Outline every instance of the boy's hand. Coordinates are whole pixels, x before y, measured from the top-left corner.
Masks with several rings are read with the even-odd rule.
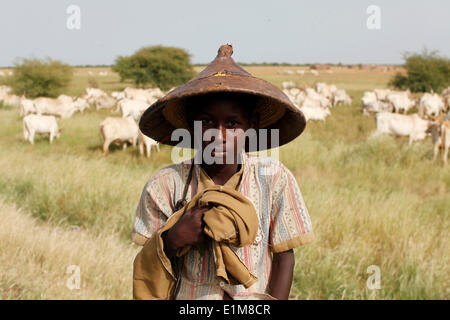
[[[205,211],[210,209],[207,207],[197,208],[199,207],[193,207],[184,213],[177,223],[169,230],[165,232],[164,241],[166,249],[165,251],[168,256],[173,256],[177,250],[188,245],[195,245],[205,242],[206,237],[203,231],[204,225],[203,216]]]

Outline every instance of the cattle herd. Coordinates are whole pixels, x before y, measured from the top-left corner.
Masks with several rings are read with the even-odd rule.
[[[444,165],[446,164],[450,147],[450,115],[449,111],[450,101],[450,87],[443,91],[441,95],[434,93],[424,93],[420,98],[416,97],[409,91],[398,91],[387,89],[378,89],[364,92],[362,99],[362,113],[367,116],[371,113],[376,113],[376,130],[371,136],[372,138],[381,134],[389,134],[409,137],[410,146],[414,141],[423,139],[430,134],[433,145],[433,160],[435,160],[441,148]],[[345,90],[339,89],[334,85],[320,82],[316,83],[314,87],[296,87],[294,81],[286,81],[281,84],[284,92],[304,114],[307,121],[316,120],[324,121],[326,117],[331,114],[330,109],[340,104],[347,105],[352,104],[352,100]],[[410,109],[416,107],[417,113],[407,114]]]
[[[140,132],[137,124],[142,114],[146,108],[165,94],[158,88],[146,89],[128,88],[108,94],[99,88],[86,88],[86,94],[80,97],[61,95],[57,98],[40,97],[33,100],[24,97],[11,94],[11,88],[4,86],[0,86],[0,101],[4,104],[19,107],[19,113],[23,118],[24,139],[33,145],[35,133],[44,133],[49,134],[50,143],[61,134],[56,118],[69,118],[76,112],[81,112],[94,106],[97,110],[104,109],[109,109],[114,113],[121,113],[123,117],[108,117],[100,123],[99,128],[103,141],[103,152],[107,154],[111,143],[119,144],[123,143],[124,150],[130,142],[134,147],[139,142],[139,152],[149,157],[153,145],[159,150],[158,143]],[[443,160],[446,164],[450,145],[450,86],[439,95],[435,93],[425,93],[419,98],[409,91],[396,91],[388,89],[376,89],[364,92],[362,99],[362,113],[366,115],[375,114],[376,124],[376,130],[370,137],[377,136],[381,134],[389,134],[409,137],[409,144],[423,139],[430,134],[433,145],[433,161],[441,148]],[[289,98],[304,114],[307,121],[325,120],[331,113],[331,108],[341,105],[352,105],[352,99],[345,90],[339,89],[334,85],[321,82],[316,83],[313,87],[296,87],[294,82],[286,81],[282,83],[283,91]],[[418,112],[411,114],[407,112],[414,106]]]
[[[376,130],[372,135],[372,137],[382,134],[389,134],[409,137],[409,143],[410,145],[415,141],[424,139],[427,135],[431,135],[431,139],[433,144],[433,161],[435,160],[441,148],[443,163],[446,164],[450,147],[450,87],[442,91],[442,96],[435,93],[425,93],[419,98],[415,98],[410,91],[397,91],[386,89],[378,89],[364,92],[362,99],[362,113],[368,116],[370,112],[376,113]],[[414,107],[416,108],[417,112],[411,114],[407,114],[408,110]]]
[[[292,81],[287,81],[282,83],[283,91],[289,98],[303,113],[307,121],[314,120],[319,120],[324,121],[326,117],[331,115],[330,108],[340,105],[349,105],[353,102],[351,98],[344,89],[339,89],[333,84],[329,85],[325,83],[319,82],[315,84],[315,88],[308,87],[304,88],[296,87]]]
[[[19,108],[19,114],[23,119],[24,140],[34,144],[35,134],[48,134],[50,143],[60,136],[61,131],[58,127],[57,118],[70,118],[76,112],[83,112],[87,109],[95,106],[96,110],[109,109],[116,113],[121,112],[123,117],[108,117],[100,123],[99,130],[103,140],[103,152],[108,154],[110,143],[123,144],[123,149],[127,148],[127,143],[131,143],[135,147],[139,142],[139,153],[150,158],[151,149],[154,145],[159,152],[159,146],[157,142],[141,133],[137,124],[142,114],[148,106],[165,94],[158,88],[146,89],[127,88],[120,92],[113,92],[109,95],[101,89],[93,88],[86,88],[86,94],[80,97],[73,97],[65,95],[61,95],[56,98],[39,97],[33,100],[24,97],[11,94],[11,88],[7,86],[0,86],[0,103]]]

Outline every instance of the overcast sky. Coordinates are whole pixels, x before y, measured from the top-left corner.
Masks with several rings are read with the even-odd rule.
[[[332,0],[221,0],[144,0],[109,1],[103,0],[27,0],[1,0],[0,5],[0,37],[1,41],[0,66],[11,66],[16,57],[51,57],[73,65],[98,64],[112,64],[118,55],[129,55],[143,46],[160,44],[181,47],[191,54],[193,63],[208,63],[214,58],[219,46],[224,43],[231,43],[234,48],[234,57],[237,62],[341,63],[402,63],[402,53],[406,51],[421,51],[425,46],[450,58],[450,1],[446,0],[344,0],[340,1]],[[80,8],[80,29],[68,29],[67,20],[74,16],[66,12],[71,4]],[[376,5],[380,10],[379,29],[368,29],[367,22],[373,14],[365,12],[370,5]]]

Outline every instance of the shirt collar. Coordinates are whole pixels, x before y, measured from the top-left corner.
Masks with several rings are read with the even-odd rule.
[[[240,175],[239,183],[238,184],[236,188],[236,190],[240,190],[242,184],[243,178],[247,172],[248,170],[248,154],[244,151],[246,150],[242,150],[240,154],[240,162],[242,166],[241,167],[239,171],[235,173],[232,177],[236,175]],[[200,180],[201,175],[200,171],[201,171],[206,175],[208,179],[212,182],[212,179],[209,177],[207,175],[201,167],[199,163],[194,163],[195,177],[196,175],[197,184],[197,188],[198,188]],[[198,153],[202,151],[197,151],[194,157],[199,155]],[[231,179],[231,178],[225,183],[226,186]],[[238,162],[239,164],[239,159]]]

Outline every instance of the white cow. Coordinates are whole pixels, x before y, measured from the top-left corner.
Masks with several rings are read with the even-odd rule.
[[[21,97],[18,96],[13,94],[7,94],[1,99],[4,105],[8,105],[13,107],[17,107],[20,106]]]
[[[337,89],[332,92],[332,96],[333,106],[337,106],[339,103],[343,103],[345,105],[350,105],[352,104],[352,100],[350,96],[347,94],[345,90],[341,89]]]
[[[308,97],[319,101],[321,106],[325,108],[325,107],[328,108],[332,107],[331,101],[329,100],[324,96],[315,91],[313,88],[306,88],[305,93],[306,91],[306,97]]]
[[[337,90],[337,87],[333,84],[329,85],[325,83],[321,82],[317,82],[315,87],[316,91],[323,96],[331,100],[335,91]]]
[[[67,103],[60,100],[44,97],[39,97],[34,100],[34,104],[36,113],[40,115],[44,114],[58,116],[62,118],[70,118],[76,110],[75,106],[75,102]]]
[[[36,109],[34,103],[34,101],[30,99],[22,98],[20,102],[20,111],[19,115],[21,116],[25,116],[31,113],[36,113]]]
[[[435,161],[441,148],[443,153],[442,156],[442,160],[444,165],[448,164],[447,163],[448,154],[450,149],[450,117],[446,117],[442,116],[438,118],[438,121],[433,121],[426,132],[431,134],[433,146],[433,161]]]
[[[107,95],[104,95],[96,97],[94,101],[96,106],[96,110],[104,109],[108,109],[112,108],[116,105],[117,101],[114,98]]]
[[[137,121],[139,120],[142,114],[149,106],[150,105],[146,102],[137,100],[126,99],[122,99],[124,100],[120,100],[117,104],[117,108],[115,112],[122,111],[122,117],[124,118],[130,116]]]
[[[297,97],[302,91],[298,88],[297,88],[293,87],[295,88],[285,89],[285,90],[289,92],[289,94],[295,97]]]
[[[305,97],[302,102],[301,105],[303,107],[318,108],[322,108],[321,102],[319,100],[312,98],[309,96],[305,96]]]
[[[395,112],[399,113],[397,112],[403,111],[404,114],[406,114],[408,110],[416,105],[416,101],[410,98],[408,92],[392,92],[386,95],[386,101],[390,103],[393,107]]]
[[[93,102],[96,98],[107,95],[103,90],[96,88],[86,88],[87,97],[89,101],[89,102]]]
[[[139,129],[136,123],[132,117],[121,118],[115,117],[109,117],[100,123],[100,131],[104,141],[102,149],[103,153],[107,154],[109,150],[109,145],[113,142],[117,143],[124,142],[123,149],[127,148],[127,142],[133,143],[132,144],[135,148],[138,137]]]
[[[133,99],[135,95],[139,95],[143,93],[143,90],[141,89],[129,87],[126,87],[123,92],[125,93],[125,97],[131,99]]]
[[[442,99],[444,100],[445,106],[445,112],[446,112],[450,111],[450,87],[444,89],[442,93]]]
[[[111,94],[111,96],[117,100],[117,101],[126,98],[125,92],[113,91]]]
[[[151,98],[151,95],[143,89],[131,88],[125,88],[124,92],[126,98],[135,100],[139,100],[147,102],[148,99]]]
[[[164,96],[164,92],[159,88],[151,88],[146,90],[148,91],[148,92],[152,94],[154,99],[158,99],[163,97]]]
[[[159,144],[158,142],[151,138],[145,135],[139,130],[139,151],[140,155],[144,155],[144,146],[146,150],[146,157],[150,159],[152,145],[153,146],[155,146],[158,152],[160,151]]]
[[[382,101],[387,101],[386,99],[388,94],[392,92],[390,89],[374,89],[374,92],[377,98],[377,100]]]
[[[57,99],[64,103],[69,104],[73,102],[75,100],[70,96],[62,94],[57,97]]]
[[[164,95],[160,89],[159,88],[143,89],[132,88],[128,87],[124,91],[126,98],[130,99],[143,101],[148,103],[149,105],[153,103],[158,99]]]
[[[441,127],[441,135],[443,152],[442,158],[445,166],[447,163],[448,155],[450,148],[450,120],[444,121]]]
[[[304,105],[298,109],[304,114],[307,121],[314,120],[319,120],[324,121],[327,116],[331,114],[328,108],[323,108],[319,106],[316,106]]]
[[[295,87],[295,83],[292,81],[283,81],[282,84],[282,88],[284,89],[286,89],[290,88]]]
[[[363,104],[363,114],[367,116],[369,113],[370,112],[378,113],[379,112],[390,112],[393,110],[392,109],[391,105],[385,102],[381,101],[372,101],[364,103]]]
[[[377,97],[375,93],[376,92],[370,91],[365,91],[361,100],[363,104],[366,103],[374,101],[377,101]]]
[[[36,133],[43,134],[49,133],[49,140],[51,144],[56,136],[56,138],[60,138],[60,132],[55,116],[47,116],[31,114],[24,117],[23,121],[24,135],[25,141],[29,141],[33,146],[34,142],[34,137]]]
[[[450,109],[450,95],[445,95],[447,96],[443,96],[443,98],[445,105],[445,110],[447,113]]]
[[[90,106],[87,99],[82,97],[78,97],[74,102],[74,105],[75,111],[79,111],[79,112],[83,113],[86,108],[87,110]]]
[[[445,111],[445,104],[443,100],[439,95],[435,94],[426,93],[420,98],[419,107],[419,113],[421,116],[425,116],[425,115],[432,118],[437,117],[439,116],[441,111]]]
[[[422,140],[426,137],[427,131],[430,125],[431,125],[430,121],[424,120],[420,118],[417,114],[409,115],[404,115],[386,112],[381,112],[376,115],[376,131],[372,134],[372,138],[381,134],[389,134],[401,136],[409,136],[409,145],[411,145],[414,141],[418,140]]]
[[[389,103],[377,100],[377,96],[376,96],[375,92],[370,91],[366,91],[363,96],[361,100],[362,104],[363,112],[364,115],[369,115],[369,112],[373,112],[376,113],[385,111],[386,112],[390,112],[392,111],[392,107]]]
[[[283,89],[283,91],[288,97],[291,101],[299,105],[301,105],[303,102],[306,96],[304,91],[303,91],[298,88],[292,88],[288,89]]]

